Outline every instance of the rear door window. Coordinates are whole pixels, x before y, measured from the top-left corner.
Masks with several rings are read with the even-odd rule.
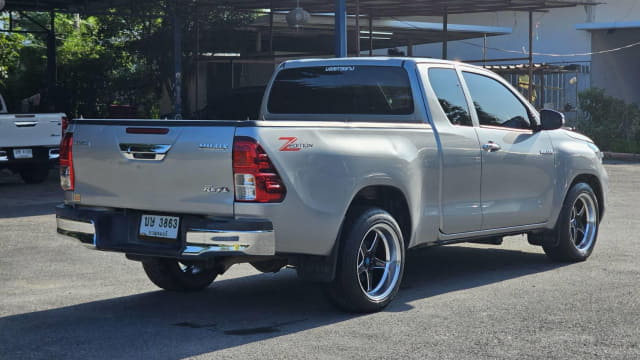
[[[392,115],[408,115],[414,113],[414,104],[408,75],[403,68],[395,67],[371,66],[325,66],[319,67],[295,68],[280,70],[271,88],[267,107],[269,112],[273,114],[347,114]]]
[[[468,107],[461,85],[456,72],[454,69],[440,68],[430,68],[428,72],[430,84],[437,97],[442,109],[452,124],[456,125],[473,126]]]

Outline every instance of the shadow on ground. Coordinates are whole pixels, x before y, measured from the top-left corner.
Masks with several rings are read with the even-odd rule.
[[[10,358],[27,357],[50,358],[132,358],[152,354],[157,358],[175,359],[198,355],[346,321],[359,316],[340,312],[328,304],[320,287],[299,280],[291,269],[275,274],[258,275],[219,281],[203,292],[186,294],[158,291],[85,303],[72,306],[0,318],[0,353]],[[492,248],[462,247],[441,247],[410,252],[402,288],[396,299],[385,311],[400,312],[409,310],[413,300],[430,298],[445,293],[463,290],[555,269],[561,265],[552,263],[542,254]]]
[[[55,206],[63,202],[63,197],[62,191],[60,188],[57,170],[50,170],[48,178],[42,184],[25,184],[18,175],[13,174],[5,170],[0,172],[0,219],[5,218],[13,218],[29,216],[47,215],[55,213]]]

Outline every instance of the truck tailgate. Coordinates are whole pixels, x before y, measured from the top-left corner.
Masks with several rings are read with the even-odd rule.
[[[229,216],[233,214],[234,193],[233,189],[232,150],[235,127],[234,122],[194,121],[141,121],[79,120],[73,126],[73,160],[75,175],[75,199],[84,205],[111,207],[178,213],[186,213]]]
[[[59,144],[61,137],[61,122],[64,114],[22,114],[18,115],[8,114],[0,114],[0,147],[18,147],[41,146],[55,146]]]

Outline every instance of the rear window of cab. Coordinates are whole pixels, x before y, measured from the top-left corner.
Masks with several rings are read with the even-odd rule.
[[[277,74],[270,91],[267,106],[269,113],[276,114],[351,114],[374,115],[408,115],[414,113],[414,105],[409,78],[407,73],[403,68],[383,66],[323,66],[299,68],[283,69]]]

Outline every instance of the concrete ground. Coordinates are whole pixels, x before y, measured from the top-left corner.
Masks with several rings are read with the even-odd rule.
[[[640,164],[619,163],[606,165],[611,178],[610,200],[594,254],[587,262],[567,265],[550,262],[539,248],[528,245],[523,236],[506,238],[503,246],[462,245],[425,249],[409,253],[404,281],[397,298],[384,312],[357,316],[340,312],[327,303],[320,288],[298,280],[291,269],[275,274],[260,274],[248,265],[235,266],[202,293],[179,294],[160,291],[146,279],[139,263],[126,260],[123,255],[93,251],[56,235],[53,207],[62,198],[54,173],[44,185],[23,185],[17,176],[0,173],[0,359],[173,359],[192,358],[211,359],[331,359],[340,358],[403,359],[407,358],[460,359],[508,358],[527,359],[640,359],[640,239],[640,210]]]

